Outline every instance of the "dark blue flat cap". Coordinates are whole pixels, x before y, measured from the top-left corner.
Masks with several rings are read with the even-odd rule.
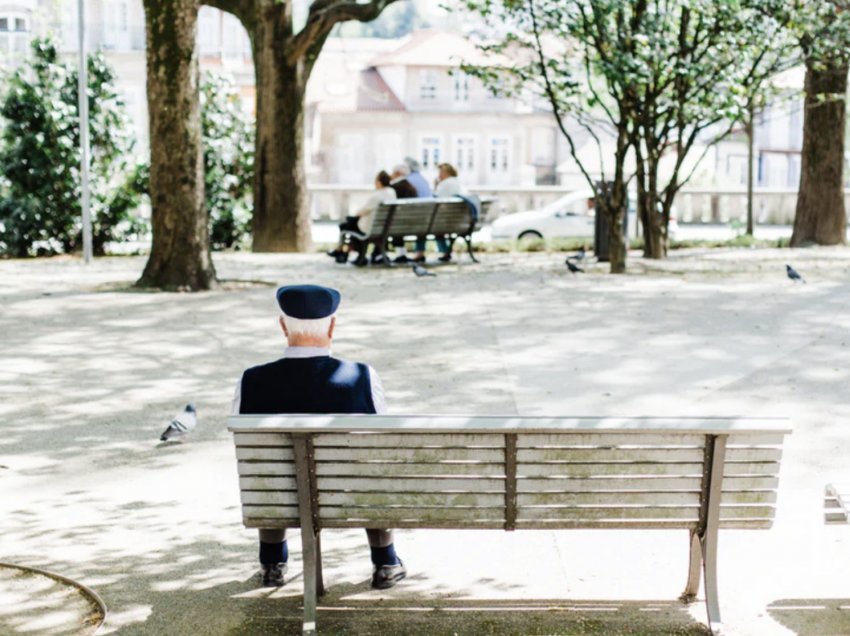
[[[335,313],[342,297],[336,289],[315,285],[291,285],[280,287],[276,293],[277,301],[282,311],[288,316],[298,319],[319,319],[327,317]]]

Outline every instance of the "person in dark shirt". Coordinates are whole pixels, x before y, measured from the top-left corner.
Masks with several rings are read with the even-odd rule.
[[[335,326],[335,316],[341,297],[337,290],[314,285],[294,285],[278,288],[276,296],[281,313],[279,321],[288,344],[281,359],[245,370],[236,386],[232,410],[234,414],[341,413],[386,413],[383,387],[379,377],[371,366],[330,357],[330,347]],[[395,553],[392,529],[366,529],[373,566],[372,587],[378,589],[390,588],[406,576],[406,568]],[[259,529],[259,554],[263,586],[282,586],[287,567],[288,551],[284,529]]]

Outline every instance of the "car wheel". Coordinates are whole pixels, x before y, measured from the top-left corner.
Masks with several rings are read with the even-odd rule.
[[[538,232],[534,230],[526,230],[521,233],[518,237],[518,241],[542,240],[543,236]]]

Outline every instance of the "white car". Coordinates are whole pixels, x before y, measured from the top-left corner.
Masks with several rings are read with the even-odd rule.
[[[509,214],[497,218],[491,225],[491,235],[493,239],[523,240],[530,239],[548,239],[558,237],[571,237],[592,239],[594,235],[595,219],[594,210],[592,206],[593,191],[587,190],[567,194],[539,209]],[[635,236],[636,228],[636,212],[634,202],[629,199],[627,228],[630,236]],[[669,226],[669,237],[673,238],[678,227],[673,209]]]

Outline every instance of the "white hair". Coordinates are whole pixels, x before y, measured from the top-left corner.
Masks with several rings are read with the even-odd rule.
[[[393,173],[402,175],[403,176],[407,176],[411,173],[410,167],[405,163],[396,165],[393,169]]]
[[[335,316],[333,315],[317,319],[300,319],[289,316],[281,311],[281,316],[290,335],[297,335],[317,337],[323,337],[327,336],[330,329],[331,320]]]

